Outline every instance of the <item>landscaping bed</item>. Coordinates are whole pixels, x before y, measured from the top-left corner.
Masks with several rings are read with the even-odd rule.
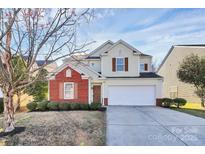
[[[178,108],[171,106],[171,109],[181,112],[182,112],[195,116],[203,118],[205,118],[205,108],[202,107],[200,103],[192,103],[188,102],[188,103],[185,104],[187,105],[180,107],[182,108]]]
[[[47,112],[36,112],[20,113],[16,115],[16,128],[17,126],[16,132],[12,133],[9,135],[0,137],[0,142],[6,145],[29,145],[33,146],[40,145],[50,146],[55,145],[60,146],[60,145],[64,146],[75,145],[93,145],[91,146],[105,145],[105,112],[99,111],[51,111]],[[0,119],[0,127],[2,127],[2,119]]]
[[[158,103],[159,106],[169,108],[176,111],[182,112],[195,116],[203,118],[205,118],[205,108],[201,107],[200,103],[191,103],[186,101],[185,99],[181,98],[177,98],[173,99],[169,98],[163,98],[159,100]]]
[[[194,109],[180,108],[171,107],[171,109],[181,112],[182,112],[195,116],[200,117],[205,119],[205,110],[199,109]]]

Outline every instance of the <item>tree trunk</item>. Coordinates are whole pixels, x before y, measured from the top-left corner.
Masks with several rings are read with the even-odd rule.
[[[204,98],[202,98],[201,101],[201,106],[204,107],[205,107],[204,100]]]
[[[6,132],[10,132],[14,130],[15,129],[14,124],[14,111],[13,100],[13,96],[14,94],[13,89],[9,89],[7,93],[5,94],[4,95],[4,131]]]
[[[17,97],[17,101],[14,108],[14,113],[17,111],[21,110],[20,109],[21,96],[21,92],[18,92],[16,93]]]

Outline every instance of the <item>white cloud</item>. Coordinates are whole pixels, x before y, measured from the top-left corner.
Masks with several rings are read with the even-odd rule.
[[[145,20],[144,18],[140,20],[139,16],[136,17],[135,14],[130,15],[129,18],[138,18],[135,23],[139,25],[146,25],[146,27],[139,29],[132,29],[127,32],[118,32],[126,27],[133,27],[133,20],[127,19],[123,19],[122,24],[120,22],[118,18],[118,21],[106,21],[111,22],[110,25],[106,23],[101,23],[93,24],[87,31],[86,37],[97,42],[90,47],[90,49],[93,49],[102,43],[109,39],[115,41],[119,39],[123,39],[130,43],[143,52],[153,55],[154,59],[160,62],[164,57],[172,45],[177,44],[204,43],[203,42],[205,35],[205,17],[201,11],[202,10],[185,11],[184,13],[183,11],[171,14],[169,18],[159,22],[160,23],[154,23],[159,19],[165,14],[171,10],[164,10],[160,11],[156,14],[152,12]],[[98,14],[99,18],[109,19],[110,16],[117,18],[119,15],[119,10],[116,14],[116,10],[109,10],[103,11]]]

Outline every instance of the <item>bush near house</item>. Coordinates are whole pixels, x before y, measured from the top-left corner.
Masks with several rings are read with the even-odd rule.
[[[181,106],[182,106],[186,105],[186,101],[187,103],[186,99],[182,98],[177,98],[173,99],[169,98],[162,98],[161,101],[161,106],[164,107],[169,108],[169,107],[174,105],[175,106],[178,108]]]
[[[29,111],[35,111],[37,106],[37,102],[31,102],[26,105],[28,106],[26,106]]]
[[[100,103],[91,103],[90,105],[90,109],[93,110],[99,110],[101,108],[102,104]]]
[[[164,107],[169,108],[170,107],[172,102],[173,102],[173,100],[169,98],[164,98],[163,97],[161,106]]]
[[[83,110],[89,110],[89,104],[80,104],[80,109]]]
[[[175,104],[177,107],[178,109],[181,105],[182,106],[186,105],[187,101],[185,99],[181,98],[177,98],[173,99],[174,106]]]
[[[27,107],[29,111],[36,111],[34,110],[44,111],[49,110],[47,111],[58,110],[62,111],[79,110],[94,110],[105,111],[106,109],[106,107],[102,107],[102,104],[100,103],[83,104],[77,103],[65,103],[53,102],[44,101],[40,102],[34,102],[28,103]]]
[[[70,105],[70,109],[73,110],[79,110],[80,108],[80,104],[76,103],[71,103]]]
[[[59,110],[70,110],[71,109],[70,104],[71,103],[59,103]]]
[[[47,104],[47,108],[50,110],[58,110],[59,108],[59,103],[54,102],[50,102]]]
[[[41,102],[37,102],[37,110],[43,111],[47,110],[47,106],[48,102],[47,101],[43,101]]]

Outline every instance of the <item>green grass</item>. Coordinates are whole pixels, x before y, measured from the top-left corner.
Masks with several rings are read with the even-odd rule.
[[[188,103],[184,106],[179,108],[173,107],[169,108],[174,110],[177,111],[182,112],[195,116],[200,117],[205,119],[205,108],[201,107],[201,104],[199,103]]]

